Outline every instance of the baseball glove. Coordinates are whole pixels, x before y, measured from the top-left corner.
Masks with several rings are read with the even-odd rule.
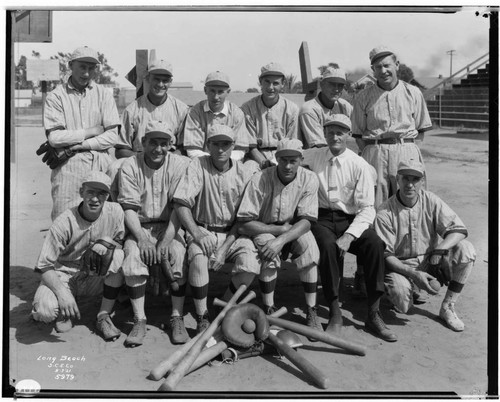
[[[249,348],[258,340],[265,340],[269,335],[269,323],[265,314],[260,308],[255,305],[247,303],[238,305],[231,308],[226,314],[223,320],[221,328],[226,340],[236,346],[244,348]],[[251,327],[253,331],[251,332],[246,329]]]
[[[435,249],[428,255],[428,266],[427,273],[435,277],[439,282],[441,286],[448,285],[452,277],[451,272],[451,265],[449,257],[449,249]],[[439,262],[436,264],[431,264],[431,257],[435,255],[440,256]]]
[[[59,149],[53,148],[47,141],[40,145],[40,146],[36,152],[37,155],[43,155],[42,162],[47,164],[51,169],[55,169],[62,164],[76,153],[68,148],[61,148]]]
[[[82,257],[83,270],[91,274],[102,276],[106,275],[107,272],[112,262],[113,258],[114,251],[116,246],[102,239],[98,239],[93,245],[86,250]]]

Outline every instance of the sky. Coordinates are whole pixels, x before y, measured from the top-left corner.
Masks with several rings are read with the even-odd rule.
[[[53,43],[14,43],[14,57],[16,64],[22,54],[31,59],[32,50],[39,51],[43,60],[60,52],[71,52],[79,46],[88,45],[106,56],[109,64],[120,75],[115,80],[122,86],[132,86],[124,77],[134,65],[136,49],[154,49],[158,57],[169,61],[173,65],[174,81],[191,82],[196,90],[202,90],[204,80],[209,72],[218,70],[230,75],[232,91],[245,91],[249,88],[257,88],[260,68],[271,61],[281,63],[287,73],[295,75],[300,81],[300,67],[298,53],[301,43],[305,41],[308,45],[313,76],[319,75],[318,67],[334,61],[348,72],[361,71],[369,72],[369,52],[374,46],[385,45],[392,49],[401,61],[412,69],[416,77],[449,76],[450,58],[446,51],[455,50],[452,61],[455,72],[489,51],[489,19],[482,17],[485,7],[463,7],[461,11],[451,14],[436,13],[392,12],[385,6],[378,7],[379,12],[314,11],[304,6],[299,12],[283,6],[275,6],[274,11],[262,11],[252,8],[241,11],[237,9],[209,11],[194,7],[193,11],[175,11],[165,8],[149,8],[147,12],[137,8],[126,10],[109,6],[93,10],[78,8],[56,9],[53,13]]]

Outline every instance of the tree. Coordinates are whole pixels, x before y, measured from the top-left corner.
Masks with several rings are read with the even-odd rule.
[[[109,65],[107,60],[103,53],[98,52],[98,59],[100,63],[95,79],[95,82],[99,84],[116,84],[113,78],[118,76],[118,73],[114,72],[114,69]],[[51,56],[50,59],[55,59],[59,61],[61,80],[63,82],[68,79],[71,73],[68,65],[71,55],[71,53],[58,52],[56,56]]]
[[[331,62],[327,64],[329,65],[323,65],[317,68],[320,70],[320,75],[323,75],[324,71],[329,67],[338,68],[340,68],[338,64],[334,62]]]
[[[246,91],[246,93],[258,93],[259,91],[259,89],[255,88],[248,88]]]
[[[26,56],[22,55],[16,67],[15,68],[15,89],[32,89],[33,87],[33,83],[27,80],[26,64],[27,60]]]
[[[302,85],[300,81],[297,81],[297,76],[293,75],[295,74],[290,74],[285,76],[285,84],[283,89],[283,93],[300,93],[302,90]]]
[[[411,83],[414,78],[414,74],[411,68],[406,65],[402,63],[400,63],[399,70],[397,75],[399,79],[406,82]]]

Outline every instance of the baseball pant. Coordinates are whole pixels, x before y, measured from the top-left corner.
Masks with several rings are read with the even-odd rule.
[[[387,297],[394,305],[399,312],[406,314],[413,304],[413,283],[406,276],[388,270],[385,275],[385,286]],[[450,250],[451,254],[450,258],[452,270],[452,280],[463,286],[465,283],[475,261],[476,255],[473,245],[466,240],[463,240]],[[412,269],[427,272],[428,262],[424,257],[418,257],[400,261]]]
[[[340,256],[340,250],[336,243],[337,239],[343,235],[354,219],[354,215],[348,215],[341,211],[334,211],[320,208],[318,212],[318,220],[310,225],[320,251],[320,258],[318,266],[324,295],[326,300],[329,305],[338,298],[340,281],[343,276],[343,260]],[[384,257],[385,244],[378,236],[373,229],[369,228],[363,232],[361,236],[352,242],[348,251],[357,256],[358,262],[362,265],[369,299],[373,299],[384,292],[384,270],[385,266]]]
[[[398,166],[400,162],[405,160],[414,159],[423,163],[423,159],[419,147],[414,143],[399,143],[397,144],[378,144],[368,145],[363,149],[362,156],[368,163],[374,167],[377,173],[377,178],[375,194],[375,206],[378,207],[383,202],[396,193],[397,189],[397,183],[396,178]]]

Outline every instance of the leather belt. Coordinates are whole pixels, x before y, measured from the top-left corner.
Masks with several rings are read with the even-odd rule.
[[[206,224],[201,224],[203,223],[196,222],[197,225],[206,229],[212,232],[219,233],[225,233],[229,231],[232,227],[232,225],[230,226],[226,226],[222,227],[214,226]]]
[[[416,139],[412,138],[405,138],[401,139],[395,138],[384,138],[386,139],[372,140],[368,139],[364,139],[364,141],[366,145],[380,144],[391,144],[410,143],[414,143]]]
[[[265,147],[267,148],[261,147],[263,148],[257,148],[261,151],[272,151],[277,150],[277,147]]]

